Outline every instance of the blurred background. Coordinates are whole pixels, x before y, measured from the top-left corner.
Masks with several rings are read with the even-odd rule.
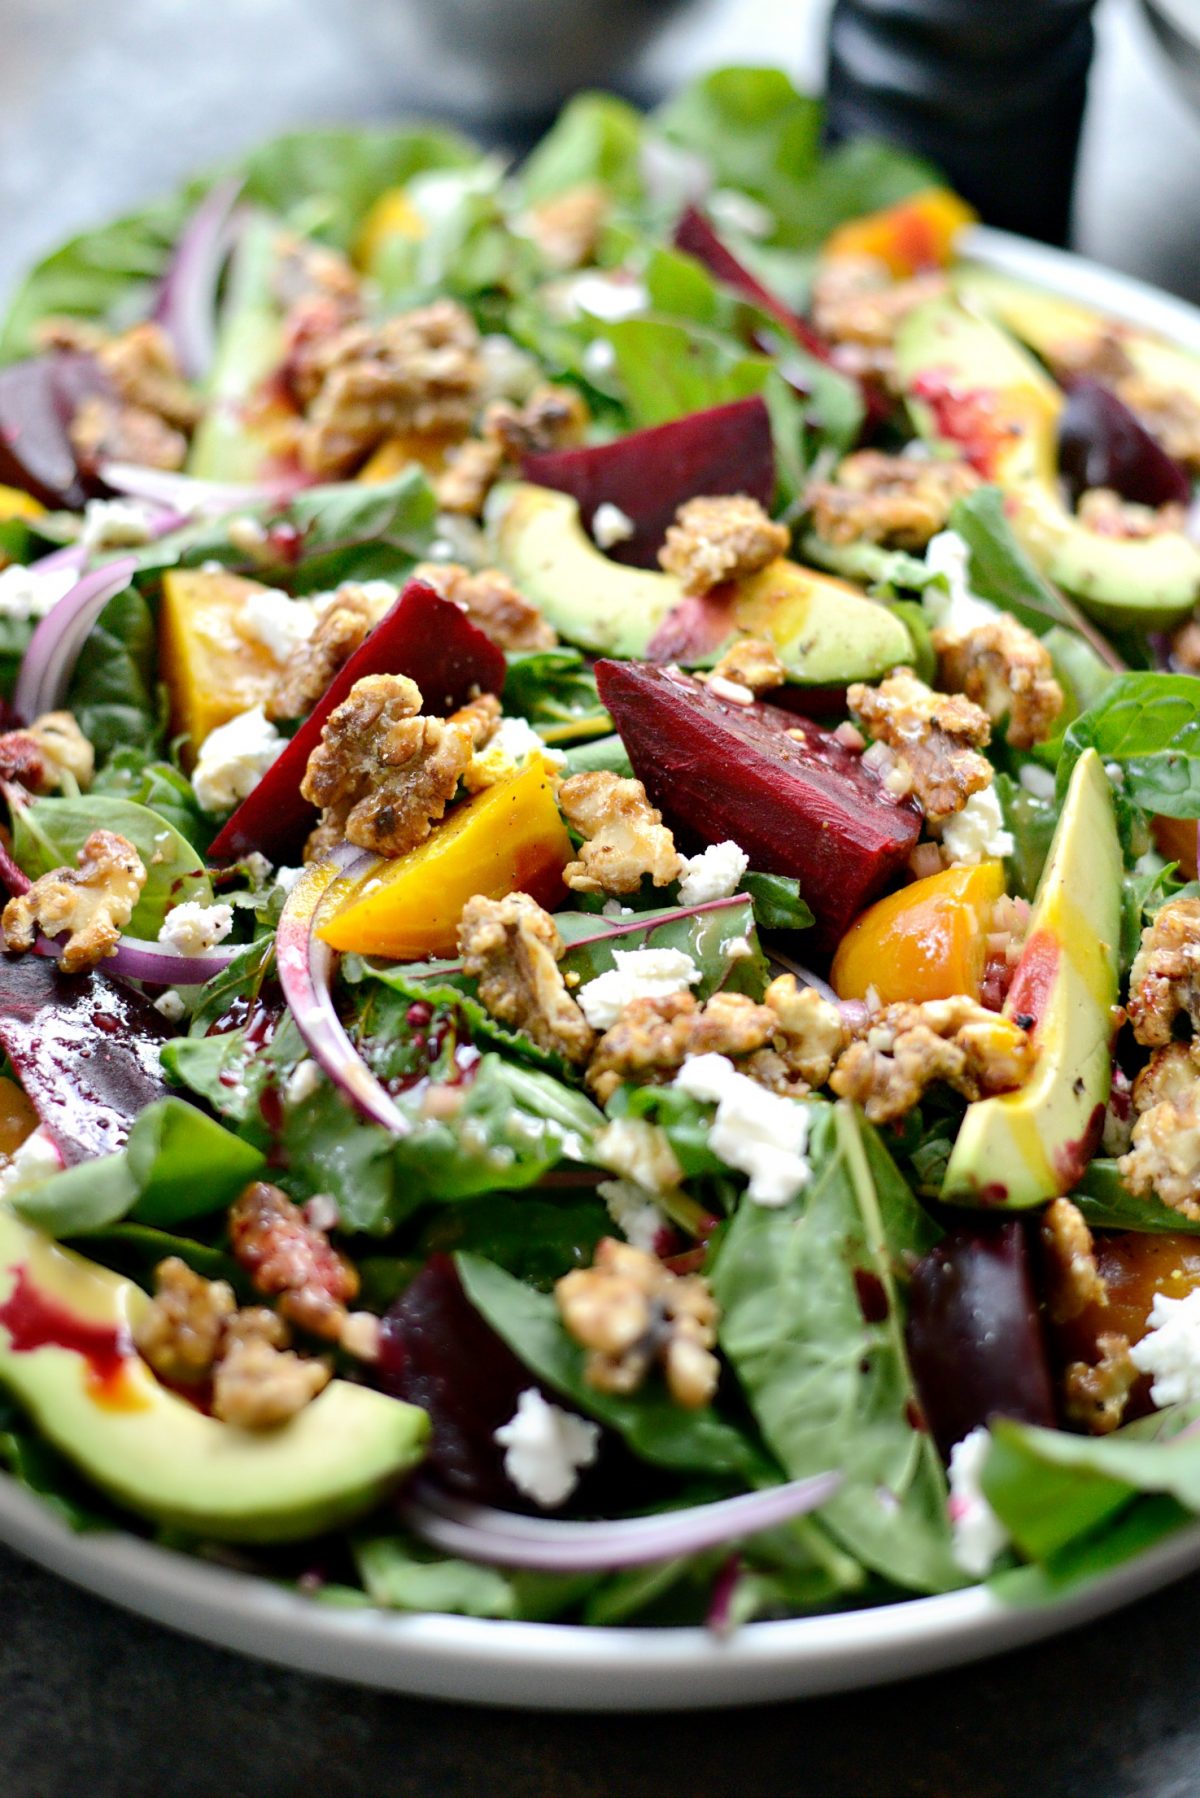
[[[777,62],[811,89],[822,85],[829,0],[338,0],[25,0],[4,0],[5,51],[0,73],[0,293],[30,259],[67,233],[167,189],[184,173],[235,152],[289,125],[389,120],[406,113],[452,117],[489,140],[519,147],[567,95],[584,85],[612,85],[638,100],[653,101],[688,75],[723,62]],[[1142,0],[1100,0],[1096,15],[1098,44],[1084,129],[1076,207],[1075,247],[1102,261],[1200,301],[1200,113],[1188,97],[1192,35],[1200,39],[1200,0],[1154,0],[1153,19]]]

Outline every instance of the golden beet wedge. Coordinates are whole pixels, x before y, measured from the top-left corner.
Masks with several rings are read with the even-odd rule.
[[[171,730],[190,739],[184,754],[192,760],[206,737],[215,729],[265,700],[280,669],[277,660],[263,644],[241,633],[239,622],[247,596],[262,589],[262,585],[225,572],[175,569],[163,576],[160,640],[160,670],[171,697]]]
[[[1002,863],[992,860],[973,866],[954,867],[916,882],[879,900],[859,917],[842,940],[832,964],[831,983],[841,999],[862,999],[872,987],[882,1003],[920,1002],[962,995],[978,998],[986,957],[987,939],[993,907],[1006,888]]]
[[[966,226],[974,222],[977,215],[958,195],[945,188],[930,187],[891,207],[848,222],[831,233],[823,252],[823,258],[834,260],[868,257],[883,263],[896,279],[906,278],[926,269],[948,266],[957,234]]]
[[[518,772],[458,805],[415,851],[372,868],[318,934],[335,949],[404,960],[454,954],[462,908],[475,895],[499,898],[519,889],[549,908],[563,901],[562,870],[572,855],[570,840],[555,803],[546,764],[536,755]]]

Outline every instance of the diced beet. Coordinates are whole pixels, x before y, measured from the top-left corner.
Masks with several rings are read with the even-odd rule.
[[[111,386],[93,356],[55,351],[0,369],[0,483],[24,489],[49,506],[79,509],[96,487],[79,465],[69,437],[69,425],[77,409],[89,397],[111,393]]]
[[[459,607],[442,598],[427,584],[411,579],[383,619],[335,677],[323,697],[255,789],[225,824],[210,849],[210,858],[219,862],[257,849],[278,862],[297,851],[314,823],[314,809],[299,793],[310,754],[319,741],[325,721],[358,680],[376,674],[406,674],[418,684],[426,712],[445,716],[479,692],[500,693],[506,673],[505,656]]]
[[[0,1045],[10,1060],[19,1081],[67,1165],[120,1150],[139,1112],[168,1093],[159,1064],[159,1047],[171,1032],[161,1016],[140,993],[99,973],[71,977],[60,974],[56,961],[33,954],[0,958]]]
[[[1059,468],[1075,504],[1084,491],[1099,488],[1113,489],[1125,500],[1155,507],[1174,502],[1187,505],[1191,495],[1190,481],[1184,468],[1169,456],[1128,407],[1106,385],[1088,376],[1070,381],[1066,402],[1059,419]]]
[[[678,507],[693,497],[745,493],[769,509],[775,493],[775,460],[769,412],[758,395],[626,435],[610,443],[526,456],[521,467],[525,480],[574,495],[579,503],[583,522],[590,533],[596,509],[603,503],[614,504],[634,523],[635,535],[607,551],[615,560],[651,568]]]
[[[877,775],[831,733],[803,716],[761,702],[746,706],[729,703],[686,675],[647,664],[599,661],[596,672],[601,698],[613,717],[635,771],[653,801],[675,827],[706,844],[733,838],[756,870],[798,877],[806,900],[816,916],[820,941],[830,945],[908,859],[920,833],[920,814],[911,800],[893,798]]]
[[[1032,1276],[1025,1226],[1020,1218],[957,1226],[914,1268],[909,1291],[908,1350],[922,1408],[943,1458],[968,1432],[997,1415],[1047,1427],[1055,1422],[1053,1388]]]

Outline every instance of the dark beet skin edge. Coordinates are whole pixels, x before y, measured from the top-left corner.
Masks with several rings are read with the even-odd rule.
[[[255,789],[224,825],[209,850],[210,861],[223,861],[257,849],[279,863],[298,852],[315,819],[315,810],[299,793],[311,752],[318,744],[325,721],[360,678],[380,674],[405,674],[418,684],[426,713],[446,715],[480,692],[500,693],[507,669],[504,654],[467,617],[459,607],[442,598],[427,583],[409,580],[396,602],[337,675],[318,704]]]
[[[760,702],[746,707],[728,703],[688,676],[648,664],[599,661],[595,670],[602,700],[611,713],[637,775],[672,826],[708,844],[733,839],[743,848],[755,870],[799,877],[803,895],[817,918],[817,940],[830,946],[905,863],[920,833],[920,814],[909,799],[895,800],[872,771],[828,731],[800,715]]]
[[[47,506],[81,510],[89,494],[101,490],[88,471],[81,469],[70,440],[69,425],[77,409],[89,397],[112,394],[111,385],[93,357],[82,353],[54,352],[16,363],[0,371],[0,483],[26,489]]]
[[[922,1409],[943,1459],[957,1442],[995,1415],[1051,1427],[1056,1421],[1051,1375],[1034,1286],[1024,1221],[1012,1218],[1003,1221],[956,1226],[914,1269],[909,1290],[908,1351]]]
[[[172,1033],[149,1001],[138,992],[97,972],[82,976],[63,976],[52,959],[30,954],[0,957],[0,1046],[9,1057],[20,1083],[67,1165],[120,1150],[139,1112],[168,1093],[159,1064],[159,1047]]]
[[[656,567],[657,553],[679,506],[696,496],[746,494],[770,509],[777,482],[769,411],[761,397],[754,396],[630,434],[610,443],[526,456],[521,467],[526,480],[576,497],[585,527],[591,533],[594,514],[603,502],[617,506],[635,525],[634,536],[606,550],[613,560],[644,567]]]
[[[1175,503],[1187,506],[1192,488],[1186,469],[1170,457],[1129,408],[1105,384],[1090,377],[1076,377],[1068,383],[1067,399],[1059,420],[1059,469],[1075,504],[1085,490],[1111,488],[1125,500],[1154,507]]]

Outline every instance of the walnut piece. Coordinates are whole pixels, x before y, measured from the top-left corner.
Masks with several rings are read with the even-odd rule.
[[[834,546],[865,541],[908,550],[924,550],[931,538],[946,527],[954,503],[979,485],[979,478],[965,462],[863,450],[845,457],[831,480],[811,483],[805,496],[817,535]]]
[[[93,395],[86,399],[72,417],[68,432],[70,442],[81,467],[94,473],[104,461],[123,461],[168,472],[181,470],[189,452],[187,436],[147,409],[123,404],[103,395]]]
[[[443,468],[432,478],[439,509],[462,517],[479,518],[492,487],[499,477],[504,461],[503,447],[498,441],[470,438],[446,450]]]
[[[586,181],[571,187],[532,207],[525,217],[525,227],[545,259],[556,271],[567,272],[580,268],[594,260],[603,227],[611,207],[611,196],[600,182]]]
[[[520,406],[509,400],[494,401],[485,411],[483,422],[484,439],[499,446],[504,461],[518,464],[524,456],[574,446],[582,442],[590,417],[586,402],[575,388],[542,382]]]
[[[787,683],[787,672],[779,658],[774,644],[765,639],[746,637],[734,643],[718,661],[709,673],[709,680],[724,680],[744,687],[756,696],[769,692]]]
[[[82,464],[93,471],[101,460],[112,458],[168,470],[181,468],[188,450],[188,439],[202,415],[202,404],[181,374],[170,339],[160,325],[148,321],[112,338],[94,326],[79,329],[75,321],[51,321],[45,338],[60,347],[87,348],[112,383],[113,395],[92,395],[75,411],[68,433]]]
[[[84,790],[90,785],[94,772],[94,749],[69,711],[55,711],[38,716],[30,726],[0,734],[0,778],[18,783],[30,792],[44,794],[64,785],[64,775]]]
[[[276,721],[306,718],[340,670],[364,642],[381,615],[381,606],[354,582],[341,586],[321,611],[312,635],[292,650],[263,706],[268,718]]]
[[[1194,1072],[1185,1085],[1179,1079],[1184,1065],[1179,1057],[1170,1063],[1170,1079],[1163,1080],[1163,1069],[1158,1070],[1152,1085],[1171,1093],[1141,1111],[1133,1126],[1131,1148],[1116,1164],[1122,1181],[1132,1194],[1143,1197],[1155,1194],[1165,1204],[1193,1221],[1200,1221],[1200,1080]],[[1153,1096],[1151,1086],[1143,1087],[1140,1093],[1135,1083],[1135,1103]],[[1170,1048],[1159,1053],[1170,1057]]]
[[[124,403],[154,415],[184,434],[192,432],[202,415],[202,403],[182,376],[172,342],[160,325],[147,321],[100,345],[96,357]]]
[[[174,1384],[194,1384],[208,1378],[220,1352],[226,1325],[237,1307],[233,1291],[226,1281],[210,1281],[197,1274],[179,1257],[168,1257],[155,1268],[156,1294],[132,1331],[137,1350],[160,1377]]]
[[[121,932],[129,922],[148,876],[136,848],[126,839],[105,829],[92,832],[78,852],[76,870],[63,867],[48,872],[33,882],[28,891],[7,901],[0,923],[6,950],[32,949],[39,928],[50,937],[69,933],[58,963],[65,973],[86,971],[117,950]]]
[[[643,783],[635,779],[622,778],[607,770],[573,775],[559,787],[558,801],[567,821],[584,839],[578,857],[563,870],[566,883],[576,891],[621,895],[637,891],[644,876],[649,875],[657,888],[677,879],[683,867],[670,830],[662,824],[661,813],[649,803]]]
[[[1165,1046],[1171,1039],[1176,1018],[1187,1017],[1194,1033],[1200,1034],[1200,898],[1176,898],[1164,905],[1143,931],[1140,946],[1131,968],[1127,1011],[1137,1042],[1149,1047]]]
[[[990,742],[990,720],[981,707],[963,696],[935,693],[908,668],[898,668],[875,688],[858,683],[848,687],[847,704],[873,739],[890,747],[911,778],[913,790],[930,822],[936,824],[960,810],[972,794],[990,785],[994,775],[988,760],[977,752]]]
[[[1049,738],[1065,701],[1061,687],[1054,675],[1052,658],[1041,641],[1011,615],[1002,613],[961,633],[945,626],[934,630],[931,641],[937,655],[939,684],[948,691],[962,694],[982,708],[994,725],[1008,719],[1007,740],[1012,747],[1026,749]]]
[[[838,1007],[821,996],[814,988],[801,987],[793,974],[784,973],[770,983],[762,1003],[775,1014],[772,1048],[752,1056],[744,1072],[773,1090],[799,1095],[826,1084],[838,1057],[848,1045],[849,1032]]]
[[[497,1021],[525,1031],[540,1046],[578,1065],[588,1060],[596,1036],[573,997],[567,992],[558,964],[565,948],[553,919],[529,896],[516,891],[500,901],[477,896],[466,904],[460,921],[459,944],[465,972],[477,981],[480,1001]]]
[[[1086,490],[1081,496],[1077,508],[1077,517],[1086,527],[1100,535],[1122,540],[1143,540],[1184,529],[1185,509],[1176,502],[1153,507],[1126,500],[1114,490],[1107,488]]]
[[[1069,1323],[1091,1305],[1106,1307],[1108,1303],[1107,1286],[1098,1268],[1092,1235],[1078,1207],[1066,1197],[1054,1199],[1043,1215],[1040,1233],[1045,1257],[1048,1310],[1052,1321],[1058,1324]]]
[[[232,1340],[213,1372],[212,1414],[227,1424],[251,1431],[278,1427],[299,1413],[328,1384],[332,1370],[324,1360],[298,1356],[293,1350],[276,1347],[265,1335],[251,1334]]]
[[[346,1305],[357,1295],[359,1284],[356,1269],[331,1245],[326,1234],[307,1221],[303,1212],[278,1188],[266,1182],[254,1182],[241,1193],[229,1211],[231,1251],[262,1294],[278,1297],[280,1314],[299,1327],[328,1341],[339,1341],[347,1318]]]
[[[655,1363],[662,1365],[670,1395],[682,1408],[698,1409],[712,1402],[721,1369],[713,1351],[719,1312],[706,1279],[698,1275],[676,1276],[652,1254],[607,1237],[597,1245],[592,1268],[574,1270],[556,1283],[555,1295],[566,1332],[587,1350],[584,1379],[598,1391],[623,1394],[639,1390]]]
[[[624,1007],[619,1018],[599,1040],[587,1071],[587,1082],[604,1104],[622,1083],[660,1082],[671,1078],[689,1056],[712,1052],[736,1059],[770,1044],[778,1022],[775,1012],[738,993],[717,993],[702,1007],[691,993],[681,992],[660,997],[634,999]]]
[[[1028,1076],[1036,1053],[1024,1028],[964,996],[915,1004],[894,1004],[872,1014],[861,1028],[861,1036],[840,1055],[829,1081],[832,1091],[861,1105],[871,1123],[888,1123],[906,1116],[933,1083],[946,1083],[969,1100],[1019,1087]]]
[[[917,306],[946,292],[946,276],[937,270],[896,282],[886,265],[873,256],[831,258],[820,266],[813,284],[811,303],[813,320],[819,332],[835,345],[835,360],[847,373],[890,377],[894,366],[892,347],[899,324]]]
[[[786,552],[791,541],[787,527],[773,522],[757,501],[745,495],[693,498],[679,508],[658,556],[661,567],[679,578],[687,592],[700,595],[721,583],[755,573]]]
[[[1096,1339],[1101,1358],[1093,1365],[1079,1360],[1068,1364],[1064,1374],[1064,1409],[1068,1421],[1091,1435],[1105,1435],[1116,1429],[1122,1421],[1129,1395],[1139,1376],[1130,1354],[1130,1345],[1125,1334],[1105,1332]]]
[[[534,605],[523,597],[503,572],[489,567],[474,573],[459,563],[421,563],[413,571],[413,578],[425,581],[446,600],[461,607],[471,621],[500,648],[508,653],[548,649],[558,644],[557,634]]]
[[[418,846],[442,817],[474,752],[473,732],[466,724],[420,715],[421,691],[406,676],[376,675],[359,680],[325,723],[320,743],[311,754],[300,790],[306,799],[323,809],[319,828],[326,839],[334,828],[347,842],[394,858]]]

